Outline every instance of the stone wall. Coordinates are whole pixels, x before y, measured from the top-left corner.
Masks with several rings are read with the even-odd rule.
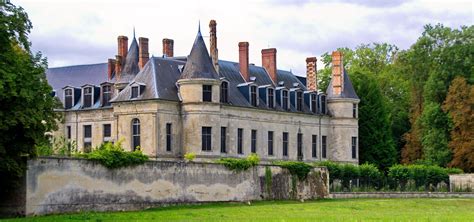
[[[450,182],[450,190],[451,192],[460,191],[467,191],[474,192],[474,174],[459,174],[455,175],[451,175],[449,176]]]
[[[474,193],[462,193],[440,192],[332,192],[330,195],[331,198],[341,199],[348,198],[474,198]]]
[[[305,181],[297,181],[295,187],[292,183],[292,175],[285,169],[271,165],[255,167],[245,171],[238,172],[229,170],[223,165],[212,163],[193,163],[166,161],[150,161],[142,165],[114,170],[108,169],[97,163],[82,159],[58,158],[40,158],[28,161],[28,167],[26,185],[26,215],[33,215],[85,211],[112,211],[135,210],[169,204],[210,202],[221,201],[246,201],[268,199],[306,199],[325,198],[329,197],[328,180],[328,174],[326,168],[314,168]],[[265,173],[267,166],[271,171],[272,178],[271,182],[265,179]]]

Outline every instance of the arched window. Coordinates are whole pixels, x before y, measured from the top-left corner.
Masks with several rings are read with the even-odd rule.
[[[132,150],[136,150],[138,146],[139,148],[140,146],[140,123],[139,119],[136,118],[132,120]]]
[[[221,103],[228,103],[228,82],[225,81],[221,83],[221,92],[220,99]]]

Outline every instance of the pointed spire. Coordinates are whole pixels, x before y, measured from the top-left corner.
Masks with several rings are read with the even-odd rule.
[[[135,26],[133,26],[133,37],[135,40]]]
[[[198,34],[196,35],[201,36],[202,36],[200,26],[200,19],[198,22]]]

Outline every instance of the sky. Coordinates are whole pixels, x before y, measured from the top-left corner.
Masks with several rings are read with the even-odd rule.
[[[217,22],[217,31],[219,59],[238,62],[238,42],[245,41],[249,42],[250,63],[261,65],[261,50],[265,48],[277,48],[277,69],[291,70],[295,74],[304,76],[306,67],[305,58],[315,56],[319,59],[324,53],[333,51],[340,47],[353,48],[361,44],[378,43],[386,42],[397,46],[401,49],[408,49],[422,33],[424,25],[441,23],[446,26],[457,28],[463,25],[473,25],[474,17],[474,1],[464,0],[379,0],[335,0],[331,1],[315,0],[258,0],[254,1],[240,0],[227,1],[221,0],[196,0],[192,1],[172,0],[74,0],[10,0],[13,4],[24,7],[34,25],[30,36],[33,52],[41,51],[48,59],[49,67],[101,63],[106,63],[108,58],[114,58],[117,53],[117,35],[127,35],[131,41],[135,27],[136,37],[149,37],[149,52],[155,56],[162,56],[162,38],[170,38],[174,40],[174,56],[185,56],[189,54],[198,29],[199,22],[206,42],[209,47],[209,21],[214,18]],[[318,67],[322,68],[322,63],[318,60]]]

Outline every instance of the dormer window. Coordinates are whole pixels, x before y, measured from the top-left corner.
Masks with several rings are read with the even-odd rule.
[[[83,89],[83,107],[86,108],[90,107],[92,106],[92,102],[93,94],[92,87],[87,87]]]
[[[267,99],[267,103],[269,108],[274,108],[274,89],[270,88],[268,88],[268,92],[267,97],[268,97]]]
[[[139,87],[137,86],[132,86],[131,89],[131,99],[137,98],[139,95]]]
[[[317,109],[317,95],[315,94],[310,94],[310,100],[311,112],[316,113]]]
[[[110,106],[110,100],[112,96],[112,90],[111,85],[106,85],[102,86],[102,106]]]
[[[303,92],[301,91],[297,91],[296,94],[296,105],[297,111],[303,111]]]
[[[288,90],[282,90],[282,107],[284,110],[288,110],[289,109],[288,104]]]
[[[212,85],[203,85],[202,94],[203,102],[212,102]]]
[[[250,99],[251,105],[256,107],[258,105],[257,102],[257,86],[251,86],[250,89]]]
[[[72,108],[73,104],[73,93],[72,89],[65,89],[64,93],[65,97],[64,95],[65,105],[65,109],[69,109]]]
[[[320,102],[321,112],[322,114],[326,114],[326,96],[324,95],[320,95]]]
[[[228,85],[229,83],[225,81],[224,80],[221,84],[221,92],[220,99],[221,103],[228,103]]]

